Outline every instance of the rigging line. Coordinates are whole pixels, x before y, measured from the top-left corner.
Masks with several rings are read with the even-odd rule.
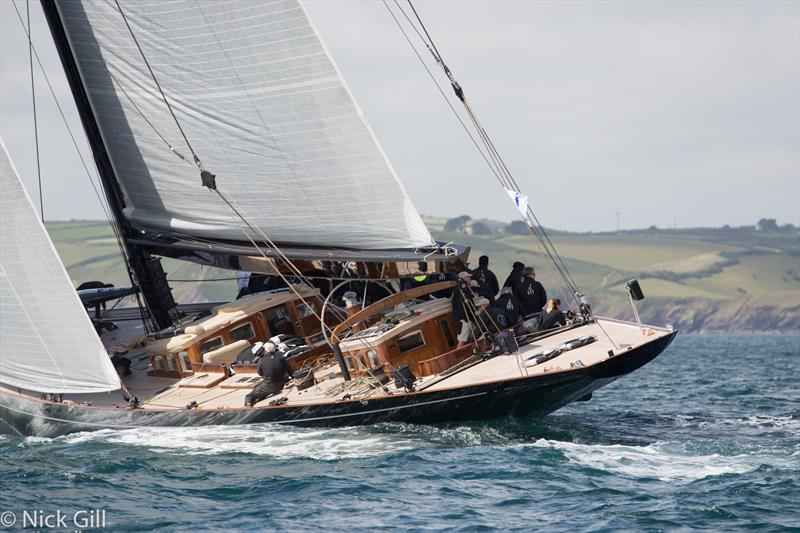
[[[33,48],[31,28],[29,0],[26,0],[27,31],[29,54],[29,60],[31,83],[31,89],[34,129],[36,157],[38,184],[38,188],[40,204],[40,213],[42,222],[44,223],[44,215],[43,198],[39,143],[37,113],[35,87],[35,82],[33,64]]]
[[[395,5],[402,14],[411,27],[415,32],[420,39],[437,62],[437,64],[440,60],[438,56],[431,47],[426,39],[420,32],[414,23],[400,4],[398,0],[393,0]]]
[[[400,30],[411,46],[413,51],[420,61],[442,96],[473,143],[502,187],[509,189],[520,189],[512,185],[513,177],[509,178],[502,170],[504,166],[502,160],[498,161],[499,154],[491,151],[491,144],[490,140],[465,100],[463,102],[474,125],[486,147],[492,160],[491,162],[468,129],[426,64],[402,27],[400,23],[384,0],[384,4]],[[438,50],[434,52],[398,2],[394,0],[401,12],[439,64],[440,63],[453,81],[446,66],[437,54]],[[546,244],[540,235],[535,233],[534,237],[541,242],[540,248],[544,257]],[[560,291],[566,302],[565,292],[559,283]],[[559,273],[562,278],[567,278],[559,267]],[[547,255],[551,257],[551,261],[555,262],[548,250]],[[568,286],[570,285],[569,281],[564,279]],[[530,230],[530,224],[526,224]]]
[[[152,78],[157,88],[161,95],[163,100],[186,144],[193,156],[196,165],[200,170],[204,170],[200,161],[185,133],[154,72],[136,36],[133,31],[123,10],[122,9],[118,0],[114,0],[118,10]]]
[[[491,162],[466,125],[429,68],[387,3],[383,0],[384,5],[396,24],[401,33],[407,41],[428,75],[481,156],[502,187],[509,189],[515,188],[508,182],[508,178],[502,173],[501,166],[497,163],[493,154],[489,150]],[[438,64],[442,62],[432,49],[402,8],[396,0],[395,3],[414,30],[434,57]],[[484,138],[485,132],[476,122],[478,118],[470,115],[473,124],[488,150],[488,144]],[[543,258],[546,254],[543,239],[537,234],[533,234]],[[558,276],[552,276],[558,284],[560,293],[565,301],[569,301],[565,294],[571,291],[564,291],[562,284],[558,282]],[[469,115],[470,109],[465,101],[464,103]],[[527,224],[530,233],[532,231],[531,224]],[[559,271],[563,279],[565,275]]]
[[[383,0],[383,3],[389,13],[394,20],[398,28],[409,44],[430,78],[449,107],[465,132],[468,136],[493,174],[500,179],[496,169],[492,165],[489,161],[483,150],[451,102],[420,54],[396,17],[385,0]]]
[[[233,198],[229,201],[225,196],[222,190],[215,188],[214,190],[219,196],[253,232],[265,239],[269,244],[280,256],[284,264],[309,286],[313,287],[309,280],[269,237],[261,228],[250,223],[244,216]],[[326,327],[332,335],[333,331],[323,320],[321,314],[317,312],[315,307],[309,304],[294,286],[290,284],[280,271],[276,269],[277,273],[295,295],[311,310],[313,315],[320,321],[321,330],[324,334]],[[262,254],[266,258],[267,256],[242,227],[242,232],[247,236],[250,241]],[[366,339],[362,338],[358,341],[367,349],[375,349]],[[351,331],[356,326],[352,325],[349,329]]]
[[[544,261],[545,267],[552,275],[552,268],[555,267],[561,277],[561,280],[570,288],[569,282],[547,249],[544,241],[538,231],[530,221],[523,215],[523,219],[530,234],[537,246]],[[465,97],[463,102],[468,114],[481,138],[488,147],[485,130],[483,129]],[[565,292],[558,276],[553,275],[553,279],[557,285],[564,301],[569,301],[566,295],[570,291]],[[498,177],[500,185],[506,189],[515,189],[508,182],[508,177],[503,173],[504,180]],[[545,259],[549,255],[552,265]],[[493,160],[495,160],[495,156],[491,151]]]
[[[100,205],[114,233],[124,260],[126,255],[122,246],[122,242],[107,206],[95,183],[91,173],[80,149],[74,134],[67,120],[63,109],[35,47],[32,50],[41,71],[48,87],[49,91],[58,110],[63,123],[67,130],[73,145]],[[20,12],[15,2],[12,2],[24,32],[29,36]]]
[[[463,102],[474,125],[493,157],[493,158],[503,170],[503,174],[508,182],[507,188],[519,192],[519,188],[505,163],[480,122],[475,112],[465,97]],[[532,224],[528,224],[529,230],[534,232],[536,237],[541,243],[544,249],[568,287],[572,290],[577,290],[577,289],[563,262],[559,265],[546,243],[550,242],[544,238],[545,230],[535,217],[529,205],[527,212],[535,218],[538,229],[534,228]],[[550,247],[554,248],[551,242]]]
[[[125,266],[128,277],[132,285],[136,285],[130,268],[127,254],[124,247],[120,230],[110,214],[109,209],[100,193],[76,140],[75,136],[67,120],[62,106],[57,96],[39,55],[35,47],[32,47],[33,54],[42,73],[54,102],[58,110],[63,123],[67,130],[75,150],[86,173],[88,179],[113,232]],[[20,12],[15,1],[11,1],[24,32],[31,43],[29,31],[26,28]],[[136,299],[141,312],[143,307],[137,292]],[[142,321],[146,331],[148,329],[142,314]]]
[[[258,235],[259,233],[267,240],[274,250],[280,254],[283,258],[284,264],[296,273],[303,280],[305,277],[294,264],[275,244],[263,231],[259,231],[250,223],[233,203],[227,199],[220,188],[215,188],[211,190],[217,193],[218,197],[243,221],[254,234]],[[292,292],[301,300],[319,321],[321,330],[324,334],[326,328],[332,335],[333,329],[325,323],[320,314],[313,305],[309,304],[303,296],[294,285],[290,283],[280,270],[276,269],[278,275]],[[242,232],[256,249],[262,254],[262,256],[269,260],[266,254],[244,228],[240,228]],[[364,339],[359,339],[362,345],[369,349],[375,348]],[[313,287],[314,286],[305,279],[307,286]]]
[[[113,73],[109,72],[109,74],[114,82],[119,88],[123,94],[130,102],[134,108],[156,134],[176,156],[194,167],[195,165],[193,164],[182,154],[165,138],[133,100]]]
[[[358,278],[354,278],[318,276],[305,275],[306,278],[312,280],[348,281],[354,282],[384,282],[388,278],[366,278],[362,277]],[[209,282],[234,281],[239,278],[234,277],[225,277],[221,278],[199,279],[168,279],[169,282],[177,282],[194,283]]]
[[[419,23],[423,31],[427,37],[441,64],[446,73],[451,77],[449,68],[445,64],[439,51],[430,35],[413,5],[411,0],[407,0],[408,3]]]
[[[502,187],[509,189],[515,189],[503,173],[501,164],[496,160],[496,156],[489,149],[488,139],[484,138],[486,133],[477,121],[477,117],[471,114],[471,110],[466,101],[463,102],[473,123],[489,153],[492,160],[491,162],[465,124],[423,59],[387,3],[383,0],[384,5],[415,54],[433,82],[439,92],[480,154],[483,159]],[[442,63],[441,58],[433,51],[397,0],[393,1],[438,63]],[[539,243],[538,243],[542,256],[545,257],[545,245],[540,235],[531,233]],[[559,290],[564,300],[569,301],[565,294],[571,291],[564,291],[562,285],[557,281],[559,277],[553,276],[559,286]],[[530,224],[526,224],[530,233],[532,229]],[[561,277],[566,277],[559,269]],[[553,262],[552,255],[547,252]]]
[[[281,261],[297,276],[304,282],[311,285],[305,275],[299,269],[290,258],[288,258],[272,239],[258,226],[253,226],[244,216],[234,198],[229,201],[223,197],[223,198],[236,213],[251,229],[257,236],[260,235],[279,256]],[[220,191],[220,196],[223,196]]]
[[[558,269],[568,286],[577,288],[568,270],[554,248],[550,239],[543,227],[535,216],[533,217],[544,236],[543,243],[545,249],[548,249],[548,254],[556,265]],[[410,0],[408,0],[409,5],[433,48],[443,69],[448,76],[458,97],[464,103],[465,107],[469,107],[458,84],[449,69],[444,62],[439,51],[416,10]],[[519,191],[517,184],[505,163],[499,154],[485,131],[477,120],[473,112],[470,112],[482,137],[485,137],[484,141],[490,151],[497,159],[509,182],[513,184],[515,190]],[[559,265],[547,247],[552,247],[561,264]]]
[[[111,219],[106,206],[95,184],[91,174],[73,133],[66,118],[65,114],[59,100],[56,95],[48,76],[36,49],[33,47],[33,53],[41,70],[51,95],[58,110],[62,120],[67,130],[72,142],[78,156],[97,197],[101,207],[105,213],[108,220],[111,224]],[[28,35],[25,25],[15,2],[12,2],[24,31]],[[112,223],[112,229],[115,227]]]
[[[220,189],[214,189],[225,202],[239,217],[256,235],[260,234],[281,257],[282,262],[298,277],[309,286],[314,287],[308,279],[266,234],[263,230],[252,225],[244,216],[240,211],[234,200],[229,201],[222,193]],[[332,333],[332,329],[324,322],[321,315],[317,312],[315,307],[309,304],[299,292],[283,275],[280,271],[276,269],[277,273],[286,284],[312,312],[315,317],[320,321],[320,326],[323,333],[326,328]],[[267,256],[249,235],[248,236],[251,242],[262,254],[266,258]],[[374,349],[374,347],[365,340],[360,341],[367,349]],[[242,229],[243,233],[248,234]]]
[[[563,273],[572,284],[571,289],[577,290],[577,285],[568,270],[561,257],[558,253],[543,225],[539,221],[532,209],[529,205],[527,211],[540,230],[544,238],[555,256],[563,269]],[[490,148],[496,155],[515,190],[519,191],[520,189],[512,174],[506,165],[487,132],[485,136]],[[479,126],[485,132],[482,125]],[[476,121],[480,123],[475,115]],[[470,105],[465,101],[465,105]]]
[[[258,234],[256,230],[252,225],[226,197],[219,188],[212,189],[224,203],[241,219],[254,234]],[[313,311],[314,314],[320,321],[322,328],[328,327],[322,321],[319,315],[316,311],[314,307],[309,305],[308,303],[295,287],[288,280],[280,270],[276,269],[278,275],[296,296]],[[242,232],[256,249],[260,252],[265,259],[270,259],[252,237],[244,228],[240,228]],[[291,264],[290,268],[294,267]]]

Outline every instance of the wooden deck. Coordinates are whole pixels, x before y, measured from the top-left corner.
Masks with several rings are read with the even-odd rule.
[[[573,329],[558,330],[553,334],[522,346],[516,354],[495,356],[447,376],[433,375],[417,380],[416,390],[441,390],[542,374],[567,371],[576,366],[591,366],[647,342],[669,334],[670,330],[646,326],[645,333],[634,324],[608,319],[601,319],[595,323]],[[199,409],[225,409],[242,407],[246,396],[259,381],[255,373],[242,373],[226,378],[220,373],[200,373],[182,380],[147,376],[147,357],[143,348],[137,347],[125,355],[132,360],[133,374],[124,380],[129,392],[138,398],[142,409],[184,409],[194,401]],[[338,365],[329,365],[315,370],[317,384],[304,390],[299,389],[290,381],[280,394],[266,399],[255,405],[263,406],[280,397],[285,397],[288,405],[303,405],[325,403],[342,399],[347,393],[353,398],[374,398],[405,392],[395,388],[392,380],[384,387],[363,379],[356,379],[346,384],[338,374]],[[565,342],[588,334],[598,338],[595,342],[566,352],[544,363],[534,366],[525,366],[529,358],[544,351],[552,349]],[[125,321],[118,330],[104,334],[103,339],[109,346],[117,344],[126,338],[141,334],[141,325],[133,321]],[[120,393],[70,398],[75,401],[92,401],[94,405],[126,405]]]

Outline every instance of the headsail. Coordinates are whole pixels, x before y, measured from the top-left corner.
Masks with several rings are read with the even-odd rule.
[[[161,85],[188,140],[208,170],[218,175],[217,182],[247,217],[277,243],[362,249],[416,248],[434,244],[430,234],[383,153],[334,64],[297,0],[201,2],[190,0],[119,2],[112,0],[57,1],[57,8],[125,200],[125,217],[143,229],[172,231],[191,238],[245,240],[243,225],[216,196],[200,186],[199,173],[155,82]],[[167,141],[188,160],[183,161],[167,147]]]
[[[9,158],[4,145],[0,139],[0,382],[15,387],[49,393],[102,392],[121,388],[119,378],[89,319],[85,310]]]

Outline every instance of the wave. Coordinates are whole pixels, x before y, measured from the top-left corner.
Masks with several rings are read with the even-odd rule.
[[[220,426],[185,428],[146,428],[126,430],[105,430],[77,433],[53,439],[26,437],[27,442],[40,442],[46,440],[53,440],[68,444],[98,443],[115,444],[143,447],[158,453],[178,453],[191,455],[248,454],[261,455],[279,458],[307,458],[328,461],[353,458],[364,458],[394,453],[415,447],[413,440],[390,435],[364,431],[357,428],[327,429],[308,429],[271,425],[252,425],[248,426]]]
[[[528,446],[553,448],[559,450],[568,460],[586,467],[613,473],[632,478],[679,482],[689,482],[711,476],[730,474],[742,474],[752,471],[765,464],[773,463],[772,458],[747,454],[728,456],[718,454],[696,455],[687,452],[686,445],[676,443],[658,442],[645,446],[611,445],[593,445],[540,439]]]

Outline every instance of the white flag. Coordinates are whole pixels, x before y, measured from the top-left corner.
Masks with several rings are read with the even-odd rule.
[[[514,203],[517,208],[523,216],[523,217],[527,222],[527,214],[528,196],[521,193],[512,190],[506,189],[505,190]]]

